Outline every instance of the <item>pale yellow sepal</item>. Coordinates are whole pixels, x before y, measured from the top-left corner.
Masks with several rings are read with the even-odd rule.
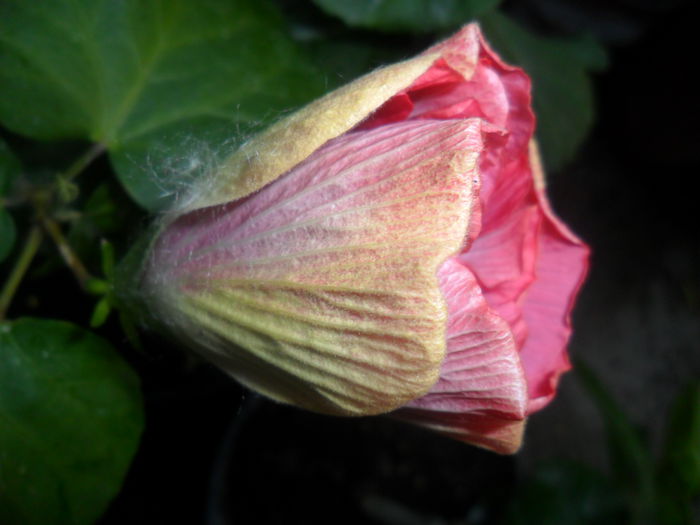
[[[292,168],[329,140],[343,134],[355,126],[394,95],[408,87],[430,67],[440,55],[436,53],[430,53],[376,70],[326,95],[276,123],[243,145],[221,165],[207,182],[205,191],[199,189],[189,200],[185,200],[184,209],[176,210],[180,213],[233,201],[255,192]]]

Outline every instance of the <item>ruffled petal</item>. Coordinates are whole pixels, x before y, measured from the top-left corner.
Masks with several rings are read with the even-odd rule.
[[[513,212],[507,221],[495,228],[482,227],[481,233],[473,243],[470,249],[460,255],[458,259],[473,271],[481,286],[482,292],[488,304],[510,326],[518,346],[521,349],[527,337],[527,328],[522,313],[522,303],[525,295],[537,276],[535,272],[539,247],[538,240],[543,213],[535,206],[527,206]]]
[[[449,306],[447,354],[441,368],[439,380],[426,395],[407,404],[405,408],[397,412],[396,416],[447,434],[455,438],[504,453],[513,453],[520,445],[528,398],[527,385],[515,342],[508,325],[502,318],[491,311],[484,298],[474,275],[457,258],[450,258],[441,267],[438,274],[440,286]]]
[[[559,379],[562,373],[570,369],[570,363],[566,351],[566,346],[571,334],[571,313],[576,297],[588,271],[589,249],[553,213],[544,193],[544,179],[535,142],[530,147],[533,175],[537,185],[536,195],[543,214],[543,223],[538,241],[538,257],[535,271],[536,278],[529,290],[523,304],[523,317],[528,327],[528,336],[521,350],[521,357],[528,379],[530,400],[527,413],[539,411],[554,397]]]

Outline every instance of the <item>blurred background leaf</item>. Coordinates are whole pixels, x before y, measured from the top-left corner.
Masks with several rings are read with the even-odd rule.
[[[0,522],[4,525],[87,525],[97,519],[118,491],[139,441],[143,426],[143,410],[138,378],[107,341],[70,323],[43,319],[24,318],[13,322],[0,324],[0,475]]]
[[[672,407],[666,432],[664,450],[660,463],[659,488],[664,497],[659,498],[661,504],[659,519],[664,525],[681,525],[693,522],[693,505],[699,505],[700,489],[700,381],[684,388]],[[695,516],[696,521],[700,516]]]
[[[119,177],[133,198],[148,209],[163,208],[187,180],[202,174],[219,155],[229,150],[257,125],[322,93],[322,79],[288,37],[279,14],[264,0],[208,0],[197,2],[182,0],[90,0],[37,3],[8,0],[0,3],[0,121],[12,131],[39,140],[79,138],[107,145]]]
[[[496,7],[502,0],[313,0],[316,4],[329,14],[339,17],[349,26],[390,31],[404,31],[416,33],[426,33],[455,28]]]
[[[584,465],[568,462],[558,462],[540,466],[533,474],[516,489],[516,493],[508,507],[503,525],[618,525],[622,523],[623,511],[622,500],[616,488],[601,474]]]
[[[642,438],[639,431],[633,425],[592,370],[584,363],[578,360],[574,368],[583,385],[602,417],[607,435],[609,458],[615,482],[625,495],[632,518],[632,523],[645,523],[650,519],[657,501],[654,461],[648,445]]]
[[[525,29],[501,13],[492,12],[479,18],[486,38],[506,61],[523,67],[532,79],[534,105],[537,122],[536,132],[547,167],[552,170],[559,170],[572,158],[592,127],[595,117],[595,107],[592,83],[589,73],[606,68],[607,60],[605,50],[593,40],[588,38],[566,39],[539,36]]]
[[[670,415],[665,447],[664,460],[678,476],[688,496],[700,494],[700,383],[696,383],[684,389],[675,402]]]
[[[318,70],[324,72],[325,91],[330,91],[368,72],[385,65],[402,60],[421,51],[433,41],[430,34],[390,33],[350,27],[342,20],[309,3],[292,2],[284,0],[277,0],[291,37],[297,42]]]

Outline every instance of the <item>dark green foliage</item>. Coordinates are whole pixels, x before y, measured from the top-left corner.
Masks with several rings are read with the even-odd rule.
[[[455,28],[496,7],[502,0],[313,0],[316,4],[330,14],[338,17],[351,26],[390,31],[401,31],[413,33],[424,33]]]
[[[99,516],[117,492],[138,444],[143,425],[139,379],[107,341],[72,324],[53,320],[25,318],[0,324],[0,503],[0,521],[3,525],[90,524]]]

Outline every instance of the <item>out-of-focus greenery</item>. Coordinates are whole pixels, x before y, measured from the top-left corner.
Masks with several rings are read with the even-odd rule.
[[[350,1],[338,0],[313,0],[316,4],[330,14],[339,17],[350,26],[389,31],[415,33],[427,33],[443,30],[449,30],[486,12],[493,10],[502,0],[354,0]]]
[[[655,502],[659,521],[665,525],[678,525],[697,522],[700,518],[696,513],[700,507],[700,381],[686,387],[676,400],[669,418],[663,455],[657,467],[655,479],[657,491]]]
[[[138,377],[106,340],[70,323],[45,319],[22,318],[0,326],[0,347],[2,351],[0,362],[0,454],[0,522],[5,525],[88,524],[93,522],[118,490],[138,444],[143,424],[143,417]]]
[[[692,525],[700,518],[694,513],[700,504],[700,382],[689,385],[680,392],[668,417],[664,448],[660,457],[655,458],[650,443],[632,423],[591,369],[579,360],[574,368],[602,417],[607,437],[610,475],[606,476],[585,465],[568,461],[560,462],[553,461],[541,467],[518,487],[516,495],[509,505],[503,525],[591,524],[670,525]]]
[[[602,474],[582,464],[552,461],[538,467],[534,473],[517,487],[515,496],[509,505],[504,520],[504,525],[618,525],[624,522],[625,514],[620,495],[612,482]]]

